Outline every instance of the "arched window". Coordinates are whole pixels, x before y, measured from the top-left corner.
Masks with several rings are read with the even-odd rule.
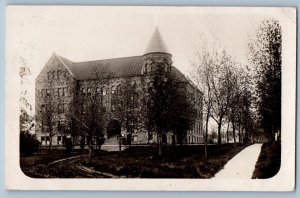
[[[106,95],[106,91],[105,87],[102,87],[101,90],[101,92],[103,96]]]
[[[116,87],[114,86],[112,86],[111,93],[114,94],[115,94],[116,90]]]
[[[148,74],[148,69],[149,63],[146,63],[144,67],[144,74]]]
[[[147,67],[148,73],[151,73],[151,65],[149,64],[147,64]]]
[[[121,85],[118,85],[117,88],[117,94],[121,94]]]

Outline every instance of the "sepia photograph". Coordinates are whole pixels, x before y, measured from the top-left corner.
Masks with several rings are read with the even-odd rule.
[[[11,88],[6,88],[6,180],[18,177],[21,181],[7,181],[7,188],[32,189],[78,189],[145,190],[245,190],[288,191],[294,189],[295,173],[296,24],[296,10],[292,8],[241,8],[165,7],[37,6],[8,6],[6,16],[6,80]],[[107,182],[106,186],[96,186],[96,181]],[[77,180],[83,183],[70,184]],[[179,187],[181,181],[186,184]]]

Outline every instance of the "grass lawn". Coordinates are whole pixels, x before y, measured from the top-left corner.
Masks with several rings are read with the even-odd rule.
[[[264,143],[262,146],[261,152],[255,167],[255,170],[252,177],[254,179],[265,179],[270,178],[276,175],[278,172],[280,168],[281,162],[281,146],[280,142],[274,142],[274,144],[270,143]]]
[[[22,169],[26,175],[31,177],[72,178],[76,177],[85,178],[104,178],[108,177],[127,178],[210,178],[221,169],[222,169],[226,162],[236,155],[240,151],[247,146],[245,145],[238,145],[235,147],[231,144],[223,144],[220,148],[216,145],[209,145],[208,148],[209,159],[205,162],[204,157],[204,145],[185,145],[181,147],[179,146],[165,146],[163,149],[163,155],[159,157],[157,154],[159,150],[154,146],[144,146],[140,147],[136,146],[123,151],[121,155],[116,152],[112,152],[100,151],[90,158],[87,156],[83,156],[77,159],[69,160],[65,162],[50,165],[46,163],[51,161],[47,157],[52,158],[48,155],[46,155],[47,160],[44,159],[33,163],[28,167],[29,164],[24,162],[27,160],[21,158]]]

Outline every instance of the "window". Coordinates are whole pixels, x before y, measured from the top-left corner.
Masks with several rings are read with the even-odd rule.
[[[42,104],[44,105],[41,105],[41,111],[45,112],[46,108],[46,105]]]
[[[55,71],[53,71],[53,79],[57,79],[57,72]]]
[[[46,91],[47,90],[43,89],[41,91],[41,97],[45,97],[46,95]]]
[[[105,87],[100,88],[102,89],[101,93],[102,91],[102,95],[106,95],[107,94],[106,91]]]
[[[87,88],[87,94],[90,95],[91,95],[91,88]]]
[[[68,108],[68,104],[66,103],[64,103],[63,106],[64,112],[66,112]]]
[[[55,73],[55,71],[52,71],[51,74],[51,79],[54,79]]]
[[[101,94],[101,88],[98,87],[96,90],[97,95],[98,94]]]
[[[60,96],[64,96],[63,89],[64,88],[58,88],[58,95]]]
[[[121,94],[121,86],[119,84],[117,87],[117,94]]]
[[[63,88],[63,94],[64,96],[68,96],[68,92],[67,88]]]
[[[46,96],[48,96],[49,98],[50,94],[50,89],[46,89]]]
[[[152,69],[150,64],[148,64],[147,67],[148,73],[151,73]]]
[[[64,104],[58,104],[58,113],[63,113],[64,111]]]
[[[144,68],[144,74],[147,74],[148,73],[147,66],[148,68],[148,64],[147,62]]]
[[[115,94],[116,90],[116,88],[117,87],[113,86],[112,87],[111,93],[114,94]]]

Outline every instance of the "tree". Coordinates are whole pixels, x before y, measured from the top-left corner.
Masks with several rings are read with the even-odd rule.
[[[62,113],[63,113],[66,108],[66,106],[61,103],[60,102],[60,101],[56,99],[55,95],[55,91],[51,87],[47,89],[46,89],[44,93],[42,93],[43,95],[43,99],[40,103],[36,104],[37,106],[37,110],[40,112],[36,115],[36,119],[40,124],[41,131],[48,134],[49,136],[49,142],[50,142],[49,146],[49,150],[52,151],[52,140],[55,135],[59,133],[58,128],[59,124],[63,117]]]
[[[274,141],[276,132],[280,134],[281,128],[281,84],[282,44],[282,32],[281,27],[278,21],[273,19],[268,19],[263,21],[257,30],[255,37],[249,39],[248,49],[249,53],[249,61],[254,65],[256,77],[256,93],[257,99],[256,103],[260,121],[261,125],[265,132],[268,136],[270,141]]]
[[[147,125],[148,131],[154,131],[157,135],[157,139],[159,147],[159,155],[163,154],[162,153],[162,136],[165,136],[169,131],[173,131],[179,136],[179,140],[182,145],[182,143],[185,132],[190,129],[195,118],[196,114],[191,102],[192,98],[188,98],[189,96],[188,91],[186,85],[174,76],[172,76],[172,72],[166,68],[171,68],[167,61],[161,62],[156,63],[155,68],[151,77],[151,85],[148,90],[147,111]]]
[[[20,131],[23,132],[30,132],[34,126],[34,117],[31,113],[32,109],[32,105],[29,103],[28,98],[28,92],[27,87],[28,79],[31,74],[30,68],[27,61],[22,57],[18,57],[20,64],[20,73],[19,73],[21,80],[21,85],[20,104]]]
[[[36,135],[34,134],[32,134],[27,131],[21,131],[20,136],[20,153],[23,154],[29,155],[33,154],[33,153],[38,151],[40,144],[40,143],[37,139]]]
[[[212,84],[214,66],[214,62],[216,59],[217,53],[216,49],[214,45],[212,45],[213,50],[209,50],[207,39],[200,37],[201,41],[201,47],[199,47],[196,51],[195,55],[195,59],[192,64],[194,68],[194,72],[193,72],[192,77],[196,82],[198,88],[202,91],[203,95],[203,110],[205,118],[205,136],[204,140],[205,144],[205,159],[209,158],[208,157],[207,151],[208,135],[208,130],[209,120],[211,116],[211,112],[213,103]]]
[[[112,111],[111,111],[114,116],[126,130],[127,138],[127,142],[130,146],[131,148],[131,140],[132,134],[135,128],[138,128],[139,123],[137,121],[138,114],[140,105],[139,100],[139,96],[137,88],[136,82],[132,81],[129,79],[124,79],[121,84],[117,86],[117,87],[112,95]]]
[[[236,79],[234,74],[237,62],[223,50],[221,54],[217,56],[216,62],[213,68],[213,74],[211,79],[212,89],[213,100],[212,111],[212,115],[211,117],[215,120],[218,125],[218,145],[221,145],[221,129],[223,122],[223,120],[228,113],[229,107],[234,95],[233,87],[236,83]]]

